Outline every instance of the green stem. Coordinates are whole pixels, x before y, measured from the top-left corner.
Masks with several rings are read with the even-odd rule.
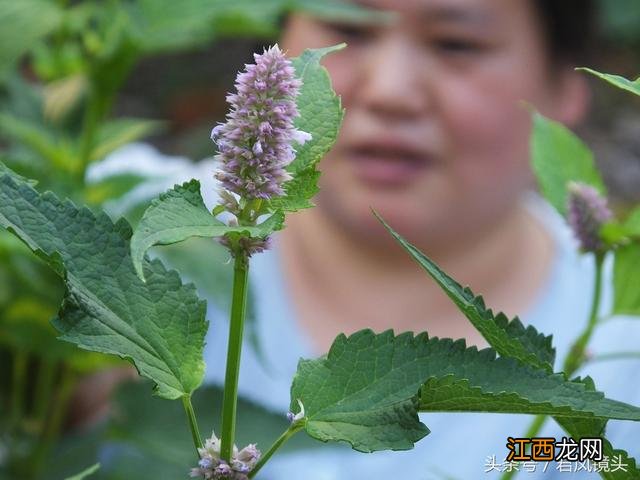
[[[598,322],[598,313],[600,305],[602,285],[602,274],[604,255],[598,252],[595,256],[595,276],[594,289],[589,317],[586,327],[577,339],[573,344],[563,364],[563,370],[567,378],[570,378],[573,373],[585,363],[586,359],[585,351],[595,328]],[[532,438],[537,436],[546,421],[547,416],[543,415],[537,415],[533,421],[526,433],[524,438]],[[500,480],[507,480],[513,477],[516,473],[514,469],[513,471],[505,472],[501,475]]]
[[[199,430],[195,413],[191,402],[191,398],[188,394],[182,397],[182,402],[188,419],[194,445],[196,449],[197,456],[200,457],[199,449],[203,448],[201,437]]]
[[[620,352],[614,352],[595,356],[587,360],[589,363],[593,362],[615,360],[636,358],[640,358],[640,352],[636,351],[624,351]]]
[[[86,168],[89,163],[95,136],[99,122],[102,116],[103,108],[102,102],[96,91],[92,89],[89,94],[83,120],[83,127],[80,135],[78,165],[78,174],[83,176]]]
[[[589,318],[587,325],[584,330],[572,346],[566,359],[563,366],[563,370],[567,378],[570,378],[573,373],[582,366],[586,359],[585,353],[587,345],[590,340],[598,320],[598,313],[600,304],[602,285],[602,274],[604,254],[595,254],[595,277],[594,290]]]
[[[246,253],[238,251],[235,258],[232,302],[230,320],[228,349],[223,399],[221,450],[221,456],[224,461],[231,462],[235,432],[238,384],[244,322],[246,310],[249,263]]]
[[[537,436],[546,421],[548,417],[544,415],[537,415],[532,422],[530,426],[525,434],[524,438],[533,438]],[[517,472],[518,471],[514,469],[509,471],[504,471],[502,475],[500,476],[500,480],[508,480],[514,477]]]
[[[303,424],[296,424],[295,426],[293,425],[282,434],[280,436],[269,449],[266,453],[262,455],[260,459],[253,469],[248,475],[249,478],[253,478],[264,465],[268,462],[271,457],[285,442],[299,431],[303,429]]]
[[[11,430],[17,427],[21,420],[23,414],[25,387],[26,389],[26,383],[28,360],[27,354],[20,352],[15,352],[13,360],[12,382],[11,397],[11,411],[9,419],[9,429]]]

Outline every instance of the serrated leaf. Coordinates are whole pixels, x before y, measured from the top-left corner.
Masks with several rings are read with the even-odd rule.
[[[619,314],[640,315],[640,244],[634,243],[619,248],[615,251],[614,268],[614,297],[613,314]]]
[[[191,180],[164,193],[158,199],[154,200],[141,219],[131,240],[131,252],[134,266],[140,278],[144,278],[142,268],[144,256],[147,250],[155,245],[166,245],[180,242],[192,237],[217,237],[230,233],[244,234],[253,237],[264,237],[283,227],[284,214],[279,210],[262,223],[254,227],[229,226],[218,220],[209,212],[204,203],[200,191],[200,183],[196,180]]]
[[[291,409],[297,411],[297,399],[303,403],[306,415],[305,429],[310,436],[323,441],[347,441],[354,449],[365,452],[388,449],[396,450],[412,448],[413,444],[427,434],[428,430],[417,418],[418,409],[425,411],[475,411],[541,413],[578,418],[616,418],[640,421],[640,408],[604,398],[602,393],[589,391],[581,384],[564,380],[563,374],[551,374],[524,364],[512,358],[498,357],[491,348],[479,351],[474,347],[467,349],[463,340],[455,342],[449,339],[428,338],[427,334],[404,333],[394,337],[392,330],[377,335],[370,330],[363,330],[348,337],[341,335],[336,338],[326,358],[301,361],[293,381]]]
[[[474,294],[468,287],[463,287],[439,268],[435,263],[391,228],[383,219],[376,214],[378,218],[385,227],[398,242],[436,282],[487,341],[500,355],[516,358],[525,363],[552,372],[555,355],[555,350],[552,346],[552,337],[540,333],[532,326],[524,327],[518,317],[509,320],[503,313],[494,314],[491,309],[486,308],[483,298]]]
[[[37,185],[37,181],[32,179],[28,179],[20,175],[8,167],[0,160],[0,175],[6,174],[11,176],[15,179],[29,184],[33,186]]]
[[[606,195],[606,189],[602,179],[595,165],[592,152],[577,136],[560,123],[551,120],[534,111],[533,116],[533,131],[531,141],[531,156],[533,170],[537,178],[540,189],[544,196],[562,215],[566,215],[567,191],[567,184],[571,181],[586,183],[597,189],[601,194]]]
[[[603,438],[603,457],[606,456],[612,459],[616,456],[620,456],[621,462],[628,465],[627,470],[605,471],[600,472],[600,477],[609,480],[631,480],[640,478],[640,470],[637,469],[635,460],[628,455],[625,451],[614,448],[611,444],[604,436],[605,434],[606,420],[564,417],[556,417],[555,419],[571,438],[577,441],[582,438],[591,438],[598,437]],[[583,379],[579,378],[573,380],[574,382],[584,384],[587,390],[596,391],[593,380],[588,376]]]
[[[314,206],[310,199],[314,197],[319,190],[318,185],[318,181],[320,177],[320,172],[315,169],[315,164],[298,171],[295,175],[293,179],[284,184],[285,196],[273,198],[269,204],[274,208],[290,212],[294,212],[302,209],[309,208]]]
[[[612,74],[602,73],[589,68],[578,68],[578,70],[584,71],[589,73],[621,89],[625,90],[634,94],[640,96],[640,77],[633,81],[621,76]]]
[[[166,402],[146,396],[149,388],[147,382],[125,385],[119,389],[113,401],[113,410],[118,415],[113,415],[108,426],[109,437],[127,448],[115,448],[108,465],[104,465],[104,477],[109,479],[170,480],[187,479],[189,466],[195,463],[191,436],[185,425],[183,406],[176,402]],[[254,443],[264,452],[288,425],[282,413],[274,413],[239,397],[237,411],[242,421],[238,422],[235,439],[238,445]],[[192,401],[203,434],[209,435],[212,428],[219,433],[222,405],[222,389],[206,385],[194,392]],[[283,451],[318,447],[317,442],[299,435],[295,440],[284,445]]]
[[[331,80],[327,71],[320,63],[321,59],[326,55],[344,49],[347,44],[340,44],[335,46],[318,49],[306,49],[300,57],[291,60],[296,71],[296,76],[302,80],[303,84],[296,103],[300,114],[295,123],[295,127],[312,135],[312,139],[297,149],[296,159],[292,163],[289,170],[294,173],[318,162],[329,150],[335,141],[344,115],[340,98],[332,89]]]
[[[90,156],[90,161],[96,161],[102,159],[118,148],[124,145],[138,140],[153,133],[157,132],[163,128],[163,122],[152,120],[146,120],[125,118],[122,118],[102,124],[96,136],[96,142],[92,149]]]
[[[130,227],[124,219],[114,224],[105,213],[96,214],[85,208],[79,208],[70,202],[60,200],[50,192],[40,194],[27,185],[15,181],[6,174],[0,177],[0,225],[17,236],[65,280],[66,293],[58,318],[53,321],[62,338],[87,350],[117,355],[132,360],[141,375],[155,382],[157,395],[171,400],[189,394],[202,383],[204,372],[202,354],[207,324],[204,318],[206,307],[205,302],[199,300],[192,285],[183,285],[176,272],[166,270],[159,261],[145,263],[146,285],[137,278],[129,254]]]
[[[100,466],[99,462],[78,474],[71,477],[67,478],[67,480],[83,480],[87,478],[98,471],[100,467]]]
[[[295,211],[312,206],[310,200],[318,191],[317,183],[319,176],[316,171],[316,165],[329,150],[335,142],[344,114],[340,99],[332,89],[330,78],[325,68],[320,65],[320,60],[326,55],[344,48],[345,44],[319,49],[307,50],[299,57],[292,59],[297,77],[301,79],[303,84],[296,103],[301,116],[295,120],[295,127],[310,134],[312,138],[303,145],[296,148],[296,158],[287,168],[295,179],[285,183],[285,197],[274,200],[274,205],[280,205],[288,211]]]
[[[53,30],[59,25],[62,18],[62,11],[54,2],[39,0],[0,0],[0,46],[0,81],[2,81],[20,58],[23,55],[29,51],[37,41]]]

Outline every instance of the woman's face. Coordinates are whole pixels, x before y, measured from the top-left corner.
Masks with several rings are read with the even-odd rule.
[[[367,25],[316,20],[299,14],[291,18],[281,43],[291,56],[305,49],[347,42],[349,47],[326,58],[325,64],[347,112],[337,143],[321,163],[321,191],[316,200],[320,210],[348,230],[368,237],[380,230],[369,208],[377,209],[394,227],[414,241],[449,242],[461,235],[471,235],[508,213],[531,180],[528,164],[529,113],[521,101],[526,101],[548,115],[569,123],[579,119],[585,98],[567,91],[566,75],[552,72],[546,52],[543,35],[531,0],[370,0],[357,3],[397,12],[394,20],[387,24]]]

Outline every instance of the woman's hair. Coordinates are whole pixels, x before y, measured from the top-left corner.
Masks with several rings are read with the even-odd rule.
[[[555,65],[586,63],[590,60],[596,33],[596,18],[597,12],[595,0],[532,0],[540,21],[547,44],[549,56]],[[281,29],[285,29],[290,16],[288,12],[280,17],[278,24]]]
[[[545,35],[550,58],[557,64],[575,64],[588,62],[593,46],[595,34],[596,6],[594,0],[532,0],[538,12]]]

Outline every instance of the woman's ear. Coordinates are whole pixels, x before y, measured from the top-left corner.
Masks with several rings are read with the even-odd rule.
[[[555,100],[552,109],[552,118],[553,118],[570,127],[572,127],[582,122],[587,114],[591,100],[591,92],[586,78],[584,73],[575,71],[573,68],[565,68],[562,72],[557,74],[555,81]]]

